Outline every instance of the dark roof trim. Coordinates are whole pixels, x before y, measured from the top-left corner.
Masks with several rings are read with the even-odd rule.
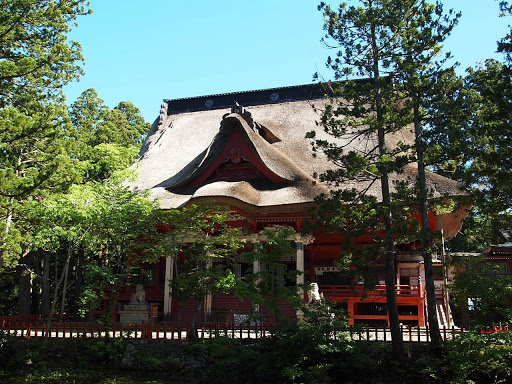
[[[235,101],[244,107],[249,106],[278,103],[288,101],[311,100],[323,98],[328,93],[325,85],[319,84],[309,84],[307,85],[294,86],[257,90],[195,97],[169,100],[167,99],[163,100],[168,106],[167,112],[169,115],[177,113],[229,108],[233,106]]]

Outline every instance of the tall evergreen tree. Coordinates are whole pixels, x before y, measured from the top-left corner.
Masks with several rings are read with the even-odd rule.
[[[67,35],[78,16],[91,13],[85,0],[69,1],[45,0],[7,0],[0,3],[0,114],[0,140],[2,148],[0,155],[0,173],[2,180],[0,195],[1,234],[0,239],[0,265],[15,264],[20,254],[27,253],[30,249],[17,214],[21,205],[28,200],[41,198],[47,189],[68,183],[72,174],[66,167],[69,163],[66,157],[66,138],[70,133],[69,121],[65,109],[58,102],[62,101],[62,86],[81,75],[81,49],[79,43],[67,41]]]
[[[439,348],[442,342],[437,315],[436,299],[432,263],[432,238],[430,230],[428,213],[429,209],[425,154],[427,147],[425,133],[439,112],[435,107],[437,103],[432,103],[432,99],[439,93],[446,92],[446,83],[439,81],[443,73],[452,71],[442,67],[449,55],[441,57],[441,45],[456,24],[459,15],[454,15],[452,10],[446,14],[440,1],[433,4],[422,1],[409,1],[405,8],[401,10],[404,19],[408,20],[409,25],[400,38],[401,54],[393,59],[396,70],[392,74],[395,85],[395,90],[405,96],[404,107],[411,110],[415,136],[414,148],[418,167],[418,192],[420,215],[422,250],[426,279],[427,308],[431,341],[432,348]]]
[[[132,164],[137,155],[143,140],[150,127],[141,116],[139,109],[130,102],[122,101],[112,110],[107,107],[94,89],[87,89],[79,97],[69,108],[69,112],[75,131],[72,137],[75,145],[72,153],[82,172],[85,180],[101,180],[109,177],[113,172],[126,168]]]
[[[390,61],[396,53],[393,43],[394,31],[390,28],[401,23],[385,10],[393,2],[368,0],[360,2],[360,6],[341,4],[337,12],[323,2],[318,8],[323,11],[325,20],[326,38],[329,43],[332,39],[337,50],[336,59],[328,58],[327,66],[334,71],[335,80],[339,80],[347,76],[367,77],[370,81],[345,81],[340,87],[335,89],[335,95],[341,97],[323,111],[321,122],[322,128],[329,134],[336,138],[352,135],[350,141],[361,140],[367,141],[369,150],[361,152],[352,150],[346,151],[344,147],[325,140],[314,140],[313,148],[324,152],[328,158],[340,166],[336,171],[323,175],[323,180],[336,183],[346,180],[366,181],[371,183],[380,180],[381,203],[373,209],[384,221],[382,247],[385,254],[386,284],[386,294],[394,357],[405,365],[407,358],[399,323],[395,286],[395,247],[389,173],[404,164],[403,155],[390,149],[387,144],[386,135],[404,126],[404,122],[399,121],[399,114],[391,114],[398,102],[391,83],[386,77],[390,65]],[[350,197],[350,204],[360,204],[367,199],[354,191]],[[335,194],[334,198],[348,196]],[[309,137],[313,138],[317,135],[313,132]]]
[[[376,200],[361,197],[361,192],[341,193],[333,194],[334,198],[342,198],[353,204],[369,203],[370,212],[382,218],[384,223],[382,243],[385,249],[386,291],[389,318],[395,358],[404,362],[405,356],[399,325],[395,291],[395,240],[401,231],[409,231],[404,227],[398,227],[392,213],[397,206],[393,199],[403,200],[407,196],[394,196],[393,190],[400,192],[403,186],[390,186],[390,174],[401,170],[404,165],[414,159],[413,153],[416,148],[420,162],[421,208],[424,218],[428,211],[424,178],[423,149],[420,112],[424,102],[423,96],[432,75],[439,67],[432,62],[433,57],[439,53],[441,43],[454,25],[456,18],[444,15],[441,4],[432,5],[423,1],[407,0],[398,1],[378,0],[361,0],[355,5],[341,4],[337,12],[324,3],[320,6],[326,21],[326,45],[337,50],[335,58],[328,57],[327,66],[334,71],[335,80],[353,77],[366,78],[370,80],[347,80],[334,89],[337,100],[323,111],[321,126],[329,135],[354,142],[364,140],[368,142],[364,150],[348,150],[343,146],[327,140],[314,139],[314,149],[323,151],[339,168],[322,175],[323,180],[336,183],[352,180],[371,184],[379,179],[381,200],[376,206]],[[393,134],[416,122],[417,142],[404,144],[393,138]],[[434,312],[429,311],[429,320],[435,323],[432,343],[434,347],[439,346],[441,341],[438,329],[434,295],[431,299]],[[428,221],[423,220],[425,257],[431,262],[430,245]],[[370,186],[362,191],[365,195]],[[431,272],[427,277],[432,279]],[[394,145],[389,145],[390,139]]]
[[[442,158],[443,162],[436,162],[437,172],[446,174],[458,180],[470,189],[473,197],[472,207],[460,233],[446,244],[451,251],[483,252],[492,244],[497,244],[509,241],[512,227],[512,192],[509,181],[512,171],[510,142],[511,138],[510,129],[512,105],[512,32],[498,42],[498,51],[504,54],[504,61],[491,59],[467,69],[465,75],[457,78],[452,74],[445,76],[441,81],[452,84],[447,86],[445,92],[437,94],[438,121],[434,123],[434,136],[430,138],[429,156],[433,153],[434,157]],[[512,7],[508,1],[500,1],[501,15],[506,17],[511,14]]]
[[[23,226],[27,223],[18,214],[23,205],[28,201],[35,199],[41,199],[53,191],[60,190],[74,180],[74,172],[67,151],[67,138],[72,128],[64,108],[56,104],[44,105],[36,101],[29,104],[23,108],[5,107],[0,109],[0,175],[2,181],[0,185],[0,213],[1,217],[0,226],[1,232],[0,237],[1,265],[15,265],[20,254],[30,251],[30,245],[26,237],[27,228]]]
[[[40,100],[51,98],[60,97],[62,86],[78,77],[82,72],[79,65],[83,59],[80,45],[73,41],[68,41],[67,37],[78,16],[90,13],[86,0],[4,0],[0,4],[0,107],[36,99]]]

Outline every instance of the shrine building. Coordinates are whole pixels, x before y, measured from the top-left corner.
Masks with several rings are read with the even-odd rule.
[[[141,190],[149,188],[151,198],[157,198],[162,210],[184,207],[200,201],[211,201],[230,210],[229,225],[247,228],[250,242],[264,241],[262,231],[275,226],[292,227],[293,233],[290,239],[296,251],[294,256],[282,259],[283,268],[305,272],[297,277],[297,284],[317,283],[323,296],[346,306],[352,324],[384,325],[388,324],[384,279],[384,264],[374,270],[376,287],[365,293],[362,285],[353,287],[336,268],[342,237],[335,233],[303,233],[303,225],[318,194],[329,192],[329,187],[312,177],[335,167],[321,152],[313,158],[310,141],[305,138],[307,132],[317,129],[317,137],[340,143],[345,139],[335,139],[318,129],[319,112],[328,101],[324,97],[325,92],[318,84],[288,87],[169,100],[163,102],[159,116],[152,126],[142,147],[136,168],[139,176],[132,186]],[[398,248],[407,252],[397,254],[396,267],[397,298],[400,320],[404,324],[425,326],[426,319],[423,264],[419,249],[415,254],[411,244],[403,244]],[[143,284],[147,301],[158,303],[161,316],[173,321],[178,303],[170,297],[170,280],[173,276],[172,255],[153,265],[145,266],[136,283]],[[227,312],[226,321],[230,322],[237,313],[248,313],[252,304],[240,301],[232,295],[210,295],[205,299],[203,321]],[[430,211],[431,230],[442,230],[446,238],[453,237],[459,230],[466,213],[461,210],[440,215]],[[433,173],[427,173],[427,183],[434,199],[464,195],[456,182]],[[448,321],[444,301],[442,262],[436,259],[434,263],[440,321]],[[411,142],[415,139],[412,130],[405,129],[395,134],[388,134],[387,141],[391,147],[400,141]],[[410,163],[401,174],[391,174],[391,180],[416,180],[417,166]],[[370,185],[350,185],[357,188],[367,188],[369,193],[381,199],[380,185],[378,181]],[[238,259],[240,265],[233,271],[239,279],[245,268],[251,267],[257,272],[259,265],[248,266]],[[133,286],[119,297],[118,311],[129,300]],[[349,145],[364,150],[364,142],[353,140]],[[183,322],[194,310],[185,306]],[[293,317],[294,310],[285,307],[284,311]]]

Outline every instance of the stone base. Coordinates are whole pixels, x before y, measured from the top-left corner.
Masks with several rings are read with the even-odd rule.
[[[147,304],[127,304],[124,306],[124,310],[120,311],[120,323],[125,325],[128,324],[141,324],[144,322],[148,323],[150,320],[150,306]]]

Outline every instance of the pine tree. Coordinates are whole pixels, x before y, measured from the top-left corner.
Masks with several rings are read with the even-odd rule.
[[[384,223],[382,243],[385,255],[386,279],[386,292],[394,355],[398,361],[404,362],[406,357],[399,325],[395,291],[395,241],[406,228],[398,226],[393,216],[398,206],[395,202],[405,199],[393,193],[407,190],[403,186],[390,184],[390,174],[401,171],[403,166],[414,159],[414,149],[422,156],[421,125],[416,126],[418,140],[416,144],[399,142],[393,134],[414,123],[419,118],[420,96],[416,91],[423,88],[433,72],[440,68],[432,63],[432,58],[440,52],[440,44],[451,30],[458,16],[444,15],[440,4],[432,5],[423,1],[407,0],[398,1],[382,0],[361,0],[355,5],[341,4],[337,11],[322,3],[319,8],[324,12],[327,46],[336,50],[336,58],[328,58],[327,67],[333,70],[335,81],[353,77],[363,79],[347,80],[332,87],[337,98],[323,110],[320,124],[324,131],[336,138],[343,138],[352,145],[358,141],[367,143],[364,149],[351,150],[326,139],[315,139],[315,134],[311,133],[314,151],[323,151],[338,167],[335,171],[330,171],[321,176],[322,180],[338,185],[345,181],[358,181],[363,191],[342,191],[333,195],[335,199],[342,198],[348,203],[368,208],[373,215],[381,218]],[[380,181],[380,202],[367,194],[376,179]],[[420,186],[424,181],[424,167],[420,165]],[[430,248],[430,239],[424,238],[425,253]],[[425,203],[426,190],[422,190],[423,210],[428,208]],[[434,334],[433,346],[440,346],[440,340]],[[423,221],[424,235],[429,231],[428,222]],[[354,222],[352,216],[344,222]]]

